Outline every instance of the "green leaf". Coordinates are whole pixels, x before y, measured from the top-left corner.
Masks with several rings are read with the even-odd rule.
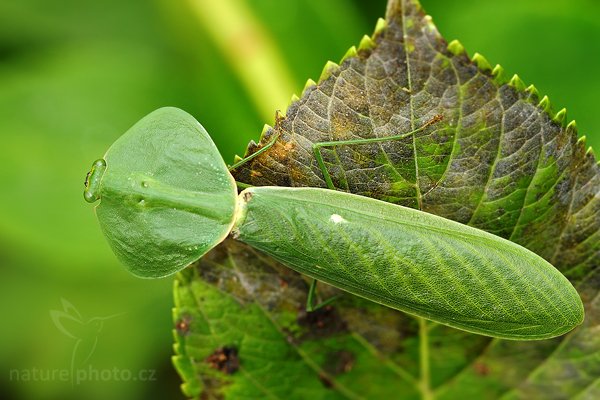
[[[175,352],[174,363],[185,382],[182,387],[185,394],[194,397],[203,392],[204,398],[258,399],[263,398],[296,399],[357,399],[366,396],[370,398],[392,398],[400,394],[404,398],[415,398],[419,391],[414,387],[415,379],[408,371],[388,360],[362,336],[356,334],[353,325],[367,327],[369,320],[381,319],[400,328],[395,334],[414,330],[402,313],[396,312],[389,313],[383,308],[372,303],[348,296],[340,301],[351,314],[344,316],[331,306],[309,314],[304,311],[306,291],[306,283],[300,275],[239,242],[228,239],[196,264],[178,274],[175,284]],[[365,306],[363,321],[355,304]],[[397,381],[403,382],[401,386],[388,384]],[[229,357],[224,357],[224,349],[228,349]],[[325,293],[331,294],[332,289],[324,289]],[[238,367],[228,368],[232,362]]]
[[[186,382],[187,395],[204,392],[206,397],[245,398],[238,385],[267,398],[304,398],[317,381],[322,387],[315,397],[384,399],[389,398],[597,398],[600,394],[600,334],[599,286],[600,278],[600,169],[583,139],[578,140],[575,124],[566,124],[565,112],[554,113],[548,100],[516,77],[507,78],[501,67],[489,68],[489,62],[479,55],[470,60],[458,41],[448,45],[416,1],[400,0],[389,3],[386,21],[378,23],[372,46],[360,46],[339,64],[328,63],[320,81],[308,88],[247,152],[252,154],[278,135],[276,144],[234,172],[237,180],[255,185],[303,186],[325,187],[324,178],[310,149],[313,142],[395,135],[414,130],[439,113],[445,117],[441,123],[404,141],[323,149],[322,154],[334,183],[340,189],[412,207],[482,229],[525,246],[553,264],[577,287],[585,305],[586,319],[580,327],[563,337],[535,342],[519,342],[491,339],[412,319],[405,315],[347,295],[323,311],[307,315],[303,311],[307,287],[300,276],[242,245],[227,242],[177,278],[175,319],[180,330],[176,330],[176,362]],[[255,345],[248,339],[258,333],[243,320],[256,306],[263,310],[262,324],[270,321],[281,346]],[[239,369],[229,374],[212,361],[229,346],[235,349]],[[266,367],[289,372],[273,386],[259,374]],[[219,301],[234,301],[238,308],[219,312]],[[311,371],[293,368],[298,356]],[[201,315],[206,308],[228,320]],[[324,299],[337,291],[327,288],[321,289]],[[291,352],[290,363],[277,357]],[[227,335],[234,331],[240,332],[235,341]],[[244,368],[258,364],[264,368]]]
[[[176,108],[163,108],[153,112],[138,122],[110,147],[104,158],[95,162],[86,180],[85,199],[90,202],[101,200],[95,210],[102,229],[113,250],[126,267],[134,274],[143,277],[161,277],[175,273],[199,258],[227,236],[232,226],[237,194],[235,183],[212,141],[202,126],[190,115]]]

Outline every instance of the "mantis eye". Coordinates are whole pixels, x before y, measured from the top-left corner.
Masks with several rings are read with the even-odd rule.
[[[92,164],[92,168],[88,173],[86,177],[85,184],[84,196],[85,200],[89,203],[93,203],[100,198],[100,188],[102,177],[106,168],[106,161],[103,159],[98,159]]]

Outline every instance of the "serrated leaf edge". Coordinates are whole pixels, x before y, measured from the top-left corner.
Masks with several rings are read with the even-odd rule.
[[[367,35],[363,35],[357,47],[354,45],[349,48],[338,63],[331,61],[327,61],[324,66],[317,82],[309,78],[306,82],[300,97],[294,94],[288,106],[282,113],[285,115],[291,106],[298,101],[313,87],[317,86],[326,80],[339,70],[339,66],[347,60],[351,58],[359,56],[359,53],[372,51],[376,46],[376,37],[382,34],[387,27],[387,21],[380,17],[377,21],[373,34],[371,36]]]
[[[498,85],[502,85],[507,84],[517,91],[528,95],[527,99],[545,112],[551,120],[559,125],[563,128],[571,131],[577,136],[577,128],[575,120],[568,122],[566,108],[561,108],[558,112],[554,112],[551,101],[546,94],[540,100],[540,93],[533,83],[527,86],[521,78],[516,74],[509,78],[501,65],[497,64],[492,68],[488,60],[480,53],[476,52],[470,59],[477,67],[481,72],[490,74]],[[447,51],[456,56],[468,56],[465,48],[459,40],[456,39],[451,41],[447,45]],[[593,154],[593,150],[590,146],[585,154]],[[581,139],[586,140],[584,135]]]
[[[480,53],[476,52],[469,60],[482,72],[491,75],[495,83],[502,85],[508,84],[516,91],[527,95],[526,99],[544,111],[552,121],[565,128],[573,124],[571,129],[577,136],[577,130],[574,121],[568,123],[566,107],[555,113],[549,98],[546,94],[540,99],[539,90],[532,84],[528,85],[516,74],[509,78],[503,67],[498,63],[492,68],[491,63]],[[337,72],[342,64],[348,59],[359,56],[360,52],[372,51],[376,46],[376,38],[384,32],[388,25],[384,18],[378,18],[374,31],[371,36],[365,35],[360,40],[358,48],[354,45],[349,48],[341,59],[339,64],[332,61],[327,61],[324,66],[317,82],[309,78],[306,82],[300,97],[293,93],[286,110],[276,112],[276,126],[278,120],[285,117],[287,111],[313,88],[318,86]],[[465,47],[459,40],[455,39],[447,43],[447,49],[452,55],[468,57]],[[258,147],[256,143],[251,141],[247,149],[245,156],[252,154]],[[260,137],[260,143],[272,127],[265,125]],[[586,154],[594,151],[590,147]],[[430,24],[434,23],[429,19]]]

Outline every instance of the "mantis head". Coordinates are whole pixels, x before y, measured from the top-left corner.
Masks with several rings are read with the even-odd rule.
[[[173,274],[201,257],[225,238],[233,226],[237,193],[235,182],[208,133],[192,116],[177,108],[161,108],[146,116],[113,143],[103,158],[94,162],[86,178],[84,197],[90,203],[99,202],[95,209],[102,230],[114,252],[127,269],[135,275],[147,278],[158,278]]]

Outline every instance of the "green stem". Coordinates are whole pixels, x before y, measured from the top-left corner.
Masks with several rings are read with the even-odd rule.
[[[429,352],[428,329],[427,321],[422,318],[418,318],[419,322],[420,362],[420,386],[423,400],[432,400],[434,397],[430,385],[430,375]]]
[[[295,86],[294,81],[287,65],[275,42],[254,15],[245,1],[237,0],[220,0],[216,1],[198,0],[187,0],[202,26],[211,37],[246,89],[263,118],[267,121],[273,121],[275,109],[285,110]]]

